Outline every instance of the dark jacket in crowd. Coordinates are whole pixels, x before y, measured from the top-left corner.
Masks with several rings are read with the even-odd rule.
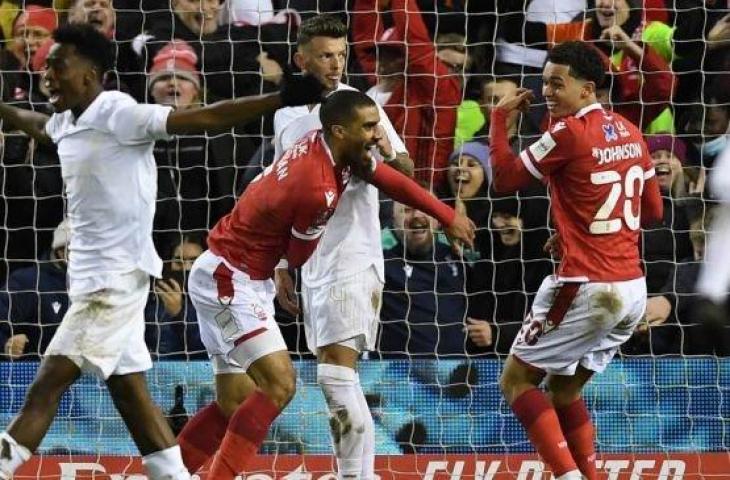
[[[378,350],[384,357],[421,355],[426,356],[463,355],[475,348],[467,339],[464,330],[466,311],[466,267],[464,263],[454,258],[448,246],[436,242],[435,249],[422,257],[416,257],[405,252],[401,243],[384,252],[386,281],[381,314],[381,327]]]
[[[4,352],[5,345],[9,337],[24,333],[28,338],[25,353],[20,360],[33,360],[38,359],[49,343],[69,306],[69,298],[67,292],[65,269],[46,259],[37,265],[16,270],[10,275],[7,284],[0,289],[0,352]]]
[[[208,358],[205,348],[201,340],[196,311],[188,295],[180,313],[173,317],[165,311],[163,303],[154,293],[150,298],[146,310],[146,341],[155,358],[162,360],[185,360],[204,359]]]
[[[668,197],[663,197],[664,214],[662,224],[642,231],[642,244],[643,256],[646,267],[647,290],[650,295],[661,292],[662,287],[666,284],[674,267],[679,261],[693,256],[693,250],[689,235],[690,226],[687,208],[682,202],[673,200]]]

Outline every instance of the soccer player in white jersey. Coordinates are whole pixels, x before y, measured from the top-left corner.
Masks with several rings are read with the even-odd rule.
[[[701,306],[706,321],[713,321],[725,323],[724,317],[724,303],[727,298],[730,281],[730,263],[726,258],[726,249],[730,241],[730,142],[718,157],[709,180],[711,191],[718,197],[720,204],[717,208],[717,214],[713,222],[709,227],[711,231],[707,248],[705,261],[697,285],[698,292],[709,302]],[[730,133],[723,136],[730,137]]]
[[[544,280],[521,330],[514,342],[500,379],[501,391],[535,447],[558,480],[596,480],[594,428],[580,392],[593,374],[604,370],[622,343],[630,338],[646,307],[646,285],[639,252],[640,226],[662,220],[662,202],[651,158],[638,128],[620,115],[603,109],[596,99],[596,87],[602,83],[604,75],[600,54],[593,46],[582,42],[567,42],[554,47],[548,54],[543,73],[543,93],[553,122],[549,131],[517,157],[513,153],[508,140],[507,119],[511,112],[529,106],[531,91],[521,89],[504,97],[491,113],[490,145],[494,187],[499,193],[513,192],[538,179],[547,183],[550,191],[552,217],[558,233],[561,260],[557,272]],[[548,397],[538,387],[544,379],[547,387]]]
[[[55,31],[43,82],[55,112],[52,117],[0,104],[0,118],[45,144],[56,144],[66,189],[71,236],[68,267],[70,307],[49,346],[20,412],[0,435],[0,479],[7,480],[36,450],[53,420],[62,394],[86,371],[102,377],[141,454],[150,479],[189,479],[171,429],[148,394],[144,373],[152,364],[144,340],[144,308],[149,290],[149,275],[160,276],[162,265],[151,238],[156,192],[156,169],[152,153],[154,142],[175,134],[222,131],[254,119],[281,106],[317,101],[322,90],[318,81],[308,76],[293,80],[277,94],[223,101],[200,109],[176,111],[169,107],[139,104],[124,92],[102,90],[102,77],[111,65],[112,43],[90,25],[64,26]]]
[[[352,178],[313,256],[301,269],[304,326],[308,348],[318,357],[317,380],[328,403],[334,451],[340,478],[372,479],[374,475],[374,430],[373,421],[357,374],[357,363],[360,352],[374,349],[384,281],[384,265],[380,234],[378,190],[361,179]],[[318,78],[328,91],[354,89],[340,81],[347,61],[346,26],[334,16],[322,15],[303,23],[299,32],[298,49],[294,59],[300,68]],[[274,121],[276,154],[286,150],[309,130],[321,128],[318,115],[319,105],[282,108],[276,112]],[[379,148],[381,156],[405,173],[413,168],[405,147],[382,108],[378,105],[383,133]],[[276,271],[277,297],[281,305],[292,314],[299,313],[296,293],[288,270],[283,263]],[[339,422],[345,418],[352,427],[345,428]]]

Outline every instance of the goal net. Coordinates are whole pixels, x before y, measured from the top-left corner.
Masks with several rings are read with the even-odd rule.
[[[228,98],[276,91],[286,71],[296,69],[296,38],[300,24],[322,13],[337,15],[348,27],[349,49],[344,81],[370,95],[382,106],[414,162],[416,180],[474,220],[478,228],[475,248],[456,257],[435,224],[380,197],[385,280],[377,348],[363,355],[358,372],[375,423],[377,475],[384,479],[542,479],[551,478],[499,391],[500,371],[543,278],[552,273],[557,261],[542,249],[552,233],[547,187],[537,184],[509,197],[490,190],[489,113],[501,97],[517,88],[532,88],[536,98],[527,114],[508,119],[510,140],[516,154],[537,140],[549,125],[546,101],[542,94],[542,70],[547,50],[565,40],[593,42],[605,58],[606,82],[596,86],[600,102],[635,123],[644,131],[662,189],[665,216],[661,225],[641,232],[649,296],[646,318],[606,371],[588,383],[584,396],[595,423],[599,479],[729,479],[728,430],[730,375],[730,337],[723,322],[707,322],[696,287],[707,235],[720,203],[707,182],[730,136],[730,6],[726,1],[598,0],[545,1],[385,0],[175,0],[171,1],[43,0],[1,4],[0,94],[4,103],[51,114],[42,76],[50,31],[66,22],[88,22],[114,39],[115,66],[105,79],[106,88],[126,91],[139,101],[188,108]],[[274,155],[272,115],[222,134],[181,136],[155,144],[158,192],[153,241],[165,263],[163,283],[180,285],[181,294],[153,280],[146,311],[146,340],[155,362],[147,377],[152,396],[176,430],[216,397],[213,374],[199,335],[194,308],[186,294],[187,271],[204,248],[206,234]],[[65,276],[64,186],[57,155],[6,123],[2,125],[0,195],[0,428],[4,429],[20,409],[43,352],[69,306]],[[62,398],[55,421],[33,458],[18,473],[18,478],[135,477],[144,474],[137,450],[100,379],[85,374]],[[337,479],[326,404],[316,380],[316,361],[306,347],[302,322],[277,306],[277,318],[297,368],[297,394],[275,423],[247,479]]]

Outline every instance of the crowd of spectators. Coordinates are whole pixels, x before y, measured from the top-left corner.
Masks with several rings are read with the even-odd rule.
[[[432,218],[399,204],[389,206],[383,238],[386,268],[380,341],[374,356],[505,356],[543,278],[553,272],[555,261],[543,247],[551,235],[547,189],[539,183],[511,197],[498,197],[492,190],[489,151],[489,112],[504,94],[522,86],[533,90],[537,100],[527,115],[511,117],[510,136],[515,152],[527,147],[550,124],[541,94],[541,72],[547,50],[562,41],[575,38],[591,42],[602,52],[608,80],[599,86],[600,102],[636,123],[644,130],[664,196],[664,220],[641,234],[649,296],[646,320],[623,350],[625,355],[726,354],[725,325],[707,325],[694,315],[695,286],[715,197],[704,181],[730,138],[730,6],[726,0],[574,0],[557,2],[550,0],[348,0],[151,0],[140,3],[122,0],[4,0],[0,5],[0,100],[41,112],[49,109],[41,78],[52,30],[64,22],[89,23],[116,42],[116,62],[106,77],[106,88],[124,90],[140,101],[186,108],[233,96],[258,94],[275,90],[285,72],[290,69],[298,26],[312,16],[331,12],[349,25],[348,83],[365,91],[383,107],[414,160],[416,179],[469,216],[479,226],[475,249],[460,257],[447,246]],[[153,285],[147,310],[147,340],[154,355],[161,359],[205,359],[184,274],[205,247],[205,233],[225,214],[271,153],[272,117],[216,136],[182,136],[154,145],[158,172],[158,195],[154,231],[155,244],[167,262],[164,278]],[[63,183],[56,155],[4,124],[0,136],[0,217],[4,226],[0,231],[0,353],[7,359],[39,358],[69,305],[65,291],[66,225],[63,221]],[[295,320],[281,315],[290,350],[304,354],[303,334]]]

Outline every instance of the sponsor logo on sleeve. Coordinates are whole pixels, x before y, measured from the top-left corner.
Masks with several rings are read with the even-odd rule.
[[[546,132],[539,140],[528,147],[528,149],[536,162],[539,162],[547,156],[557,145],[556,141],[555,141],[550,133]]]

